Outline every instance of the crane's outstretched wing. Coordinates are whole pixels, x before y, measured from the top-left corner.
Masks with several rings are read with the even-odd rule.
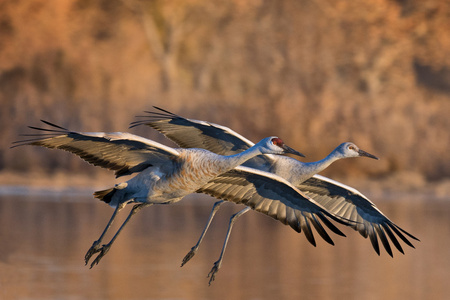
[[[289,225],[298,232],[303,231],[309,242],[315,246],[316,244],[313,234],[312,225],[323,239],[334,246],[333,241],[322,226],[321,222],[338,235],[345,236],[340,230],[331,223],[329,219],[347,225],[351,224],[343,218],[339,218],[328,212],[320,205],[306,196],[284,179],[274,174],[246,167],[240,166],[232,170],[220,175],[198,190],[197,192],[208,194],[216,198],[246,205],[257,211],[276,219],[287,225]]]
[[[33,145],[64,150],[77,155],[88,163],[115,171],[116,177],[125,175],[129,175],[135,172],[139,172],[152,165],[162,165],[169,162],[169,157],[178,156],[178,152],[176,150],[158,143],[132,134],[116,132],[115,133],[91,132],[86,133],[70,131],[64,128],[46,121],[40,120],[53,128],[49,129],[29,126],[32,129],[42,131],[42,133],[34,134],[25,134],[30,138],[14,142],[14,147],[25,145]]]
[[[405,231],[391,221],[368,199],[357,190],[322,176],[316,175],[296,187],[334,214],[358,222],[350,225],[364,236],[369,238],[376,252],[380,254],[378,237],[389,255],[393,256],[389,242],[389,238],[397,249],[402,253],[404,252],[396,236],[405,242],[410,247],[414,247],[406,236],[416,240],[418,239]],[[143,120],[132,122],[133,126],[144,124],[153,127],[178,144],[183,147],[198,147],[207,149],[213,152],[224,154],[231,154],[244,150],[254,144],[231,129],[212,123],[188,119],[155,107],[162,112],[148,112],[150,116],[144,116]],[[260,170],[265,170],[277,160],[271,155],[261,155],[248,161],[243,165]]]
[[[390,256],[394,256],[389,243],[389,239],[399,251],[404,254],[404,252],[397,238],[398,237],[409,246],[415,248],[406,236],[417,241],[418,239],[395,224],[384,215],[370,200],[357,190],[343,184],[320,175],[314,175],[313,177],[298,185],[297,188],[323,206],[330,212],[334,214],[355,222],[356,223],[349,225],[367,239],[368,236],[375,250],[379,256],[380,252],[378,241],[379,238],[385,249]]]
[[[221,155],[230,155],[239,153],[253,146],[254,143],[232,130],[224,126],[208,122],[190,119],[185,118],[157,107],[153,107],[161,112],[145,111],[148,115],[136,117],[143,119],[131,123],[130,128],[142,125],[147,125],[159,131],[182,148],[202,148]],[[265,165],[271,165],[273,159],[273,155],[268,154],[266,155],[260,155],[247,161],[244,165],[249,167],[253,167]]]

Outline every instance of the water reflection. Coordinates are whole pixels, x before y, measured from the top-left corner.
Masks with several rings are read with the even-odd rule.
[[[382,210],[395,222],[421,239],[413,250],[405,245],[406,256],[396,252],[393,260],[385,253],[378,257],[369,242],[350,229],[343,229],[348,238],[333,236],[336,247],[319,241],[316,248],[310,245],[303,236],[278,222],[254,212],[246,215],[237,222],[225,257],[224,264],[212,286],[208,287],[206,276],[220,252],[229,216],[239,208],[229,203],[219,213],[197,255],[184,267],[180,268],[181,260],[196,241],[208,216],[213,200],[192,196],[175,205],[150,207],[139,213],[98,266],[91,270],[83,264],[84,254],[101,232],[112,213],[112,209],[92,199],[89,194],[65,197],[63,193],[48,194],[0,196],[0,299],[275,299],[434,299],[444,299],[447,295],[447,284],[450,273],[450,201],[403,197],[390,201],[374,199]]]

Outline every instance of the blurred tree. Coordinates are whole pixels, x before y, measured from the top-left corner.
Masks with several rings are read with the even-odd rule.
[[[375,1],[283,0],[235,0],[218,3],[202,0],[174,1],[152,0],[32,0],[23,2],[4,1],[0,3],[0,127],[1,134],[0,169],[19,170],[39,169],[56,170],[60,168],[83,171],[85,166],[79,159],[34,149],[7,149],[19,132],[25,132],[25,125],[36,125],[41,118],[78,130],[95,131],[124,131],[134,115],[155,105],[192,118],[208,120],[228,126],[255,141],[267,135],[276,134],[294,144],[312,160],[321,158],[341,142],[350,140],[381,157],[376,164],[363,160],[342,162],[325,173],[383,176],[392,172],[418,172],[430,180],[450,176],[449,132],[450,90],[450,2],[437,0],[421,1],[379,0]],[[137,128],[135,132],[157,139],[161,137],[147,128]]]

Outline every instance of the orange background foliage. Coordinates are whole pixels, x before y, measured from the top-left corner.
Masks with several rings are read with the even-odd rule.
[[[277,135],[313,160],[322,158],[341,142],[353,141],[363,149],[380,157],[379,162],[363,159],[342,161],[324,174],[377,176],[382,177],[397,172],[417,173],[430,181],[450,176],[450,2],[435,0],[423,1],[379,0],[375,1],[317,0],[262,0],[217,2],[194,0],[187,1],[89,0],[29,0],[25,1],[0,1],[0,166],[3,171],[67,170],[92,173],[92,167],[86,167],[78,158],[32,147],[9,149],[11,142],[19,139],[18,134],[27,132],[26,125],[39,125],[39,119],[45,119],[76,131],[128,131],[128,125],[137,114],[156,105],[186,117],[214,122],[230,127],[255,142],[268,135]],[[139,128],[131,132],[164,141],[149,128]]]

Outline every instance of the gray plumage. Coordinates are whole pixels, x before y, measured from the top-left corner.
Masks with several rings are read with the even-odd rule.
[[[390,220],[365,196],[357,190],[343,184],[317,174],[339,159],[364,156],[376,159],[378,158],[358,148],[355,144],[347,142],[340,145],[325,158],[316,162],[303,163],[291,157],[270,155],[262,155],[247,161],[242,165],[273,173],[284,178],[304,193],[322,205],[329,211],[336,215],[355,222],[348,224],[363,236],[369,238],[375,251],[380,254],[378,239],[380,240],[388,254],[394,256],[389,241],[393,243],[397,250],[404,254],[403,248],[398,241],[398,237],[409,246],[415,248],[407,238],[418,239],[398,226]],[[159,131],[182,147],[189,148],[193,147],[206,149],[224,155],[235,153],[245,150],[255,144],[227,127],[203,121],[188,119],[156,107],[159,111],[148,111],[146,116],[140,116],[140,120],[131,123],[132,127],[140,125],[147,125]]]
[[[277,137],[267,137],[245,151],[225,156],[201,149],[172,148],[130,133],[74,132],[48,122],[42,121],[52,128],[29,127],[43,133],[29,135],[28,139],[15,142],[14,147],[25,145],[33,145],[65,150],[75,154],[91,164],[114,171],[117,177],[125,175],[136,174],[134,177],[109,189],[96,192],[95,196],[116,209],[100,237],[88,251],[85,257],[86,265],[94,253],[100,252],[90,266],[98,264],[100,260],[109,250],[112,244],[132,216],[142,208],[154,204],[171,203],[181,200],[184,196],[194,192],[205,193],[221,199],[237,203],[242,203],[253,209],[266,214],[289,225],[297,231],[303,231],[310,242],[315,244],[311,228],[314,227],[317,231],[328,243],[333,244],[332,240],[325,230],[322,224],[337,234],[344,236],[342,232],[331,223],[329,219],[347,225],[349,221],[336,217],[282,178],[273,174],[239,166],[249,159],[261,154],[280,154],[289,153],[298,155],[302,154],[287,146]],[[100,246],[101,241],[113,222],[118,212],[128,203],[135,204],[128,217],[108,244]],[[211,276],[212,280],[217,269]]]

